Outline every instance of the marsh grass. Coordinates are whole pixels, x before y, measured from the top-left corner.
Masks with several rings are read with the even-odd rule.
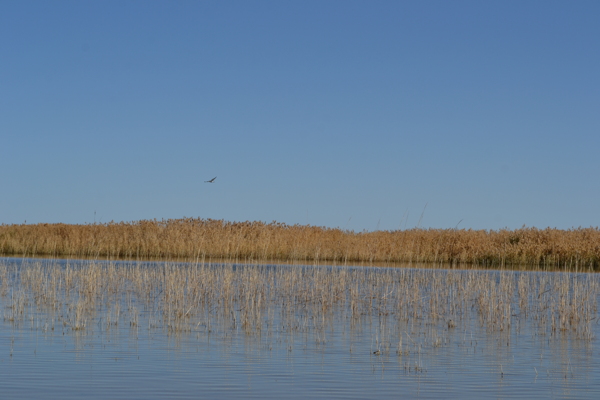
[[[362,262],[466,263],[489,266],[520,264],[565,268],[594,268],[600,265],[600,230],[596,228],[581,228],[569,230],[525,228],[514,230],[498,230],[416,229],[392,231],[356,232],[322,227],[256,222],[229,222],[218,220],[185,218],[170,220],[145,220],[136,222],[77,225],[58,224],[14,225],[0,225],[0,254],[13,255],[94,258],[100,257],[145,259],[152,258],[204,261],[220,259],[263,262],[267,260],[344,264]]]
[[[513,335],[526,331],[546,339],[570,337],[590,342],[594,337],[593,325],[598,322],[597,298],[600,291],[600,280],[596,274],[571,272],[548,273],[544,272],[463,270],[264,266],[227,264],[121,263],[96,261],[59,263],[36,261],[21,264],[0,263],[0,294],[4,321],[16,327],[28,325],[33,329],[85,335],[101,330],[109,333],[125,327],[134,330],[160,331],[168,335],[209,334],[227,338],[235,334],[262,338],[268,347],[275,341],[293,342],[298,338],[307,343],[326,345],[332,332],[341,329],[351,335],[371,325],[371,354],[375,356],[406,358],[406,368],[412,372],[422,372],[421,356],[423,352],[447,345],[451,335],[464,335],[467,343],[467,332],[480,328],[508,343]]]

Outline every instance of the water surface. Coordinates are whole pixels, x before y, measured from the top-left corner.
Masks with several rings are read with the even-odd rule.
[[[434,293],[415,288],[415,299],[398,306],[402,293],[385,281],[375,274],[391,274],[395,271],[373,269],[365,279],[361,268],[353,269],[343,280],[366,279],[356,284],[358,303],[353,306],[349,292],[341,302],[324,307],[318,301],[307,303],[299,296],[291,307],[283,305],[281,294],[264,293],[265,299],[247,303],[238,298],[232,306],[216,301],[185,314],[189,303],[182,307],[185,319],[177,320],[176,311],[169,315],[166,307],[169,288],[167,267],[160,263],[146,263],[135,267],[164,271],[165,277],[150,297],[151,303],[136,297],[133,288],[123,283],[116,295],[102,294],[94,300],[94,309],[83,316],[82,328],[74,315],[81,293],[63,295],[51,310],[38,299],[43,289],[24,289],[23,270],[45,271],[49,268],[79,268],[76,261],[64,262],[4,258],[3,295],[0,299],[3,315],[0,325],[0,388],[6,398],[112,398],[116,399],[267,398],[333,398],[348,399],[421,398],[600,398],[600,359],[597,347],[598,327],[597,310],[592,320],[564,329],[543,309],[535,301],[547,298],[547,302],[581,299],[571,292],[584,289],[576,285],[566,287],[567,293],[559,294],[560,285],[547,281],[546,272],[511,272],[507,280],[514,283],[514,296],[498,307],[511,307],[505,321],[486,319],[481,308],[494,306],[483,302],[481,294],[452,293],[433,304]],[[524,299],[518,295],[519,274],[534,274],[526,281],[542,285]],[[565,282],[598,282],[598,274],[561,274]],[[402,272],[416,282],[426,283],[424,270],[413,269]],[[499,272],[477,271],[467,273],[500,282]],[[233,277],[244,272],[244,266],[218,265],[208,267],[230,269]],[[131,268],[132,262],[102,263],[100,268]],[[262,302],[251,314],[241,307]],[[548,315],[548,321],[538,321],[524,313],[537,316]],[[168,268],[193,268],[188,264],[177,266],[170,264]],[[446,314],[432,316],[433,310],[445,310]],[[101,288],[103,293],[110,293],[109,286]],[[250,315],[258,320],[243,322]],[[304,267],[312,275],[312,269],[324,267]],[[434,279],[451,279],[442,274]]]

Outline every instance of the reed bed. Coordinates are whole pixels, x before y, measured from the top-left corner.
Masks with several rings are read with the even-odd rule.
[[[418,229],[391,231],[358,232],[322,227],[256,222],[228,222],[220,220],[186,218],[169,220],[145,220],[134,222],[76,225],[58,224],[0,225],[0,255],[14,255],[95,258],[101,257],[147,259],[153,258],[172,259],[222,259],[252,261],[276,260],[281,261],[344,263],[367,262],[464,263],[489,266],[516,264],[566,268],[598,268],[600,264],[600,230],[596,228],[580,228],[568,230],[525,228],[514,230]]]
[[[364,325],[364,321],[376,321],[377,329],[372,333],[374,354],[409,354],[407,349],[417,336],[426,338],[418,346],[441,346],[451,332],[483,329],[490,333],[519,334],[526,331],[549,338],[567,335],[586,340],[594,339],[594,326],[598,321],[597,299],[600,292],[600,276],[588,273],[419,269],[405,269],[306,267],[205,264],[83,262],[63,264],[39,261],[21,264],[0,263],[0,295],[4,322],[46,331],[80,332],[92,334],[99,329],[108,331],[124,325],[132,329],[162,330],[170,334],[195,333],[216,333],[224,337],[233,332],[268,338],[301,335],[308,341],[325,343],[329,331],[337,329],[353,330]]]

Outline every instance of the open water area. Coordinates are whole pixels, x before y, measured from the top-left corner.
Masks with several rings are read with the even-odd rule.
[[[412,267],[394,268],[212,264],[8,258],[0,258],[0,392],[2,398],[91,399],[199,399],[227,398],[296,399],[481,398],[600,399],[600,369],[598,303],[600,280],[597,274],[577,271],[567,272],[432,269]]]

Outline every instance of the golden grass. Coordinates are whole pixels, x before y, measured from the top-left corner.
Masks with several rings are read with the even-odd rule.
[[[392,231],[358,232],[322,227],[256,222],[228,222],[220,220],[186,218],[169,220],[145,220],[134,222],[76,225],[60,224],[0,225],[0,254],[7,255],[133,258],[161,258],[265,260],[331,262],[336,263],[361,262],[403,262],[468,263],[493,266],[512,264],[594,268],[600,266],[600,230],[596,228],[580,228],[568,230],[525,228],[515,230],[417,229]]]

